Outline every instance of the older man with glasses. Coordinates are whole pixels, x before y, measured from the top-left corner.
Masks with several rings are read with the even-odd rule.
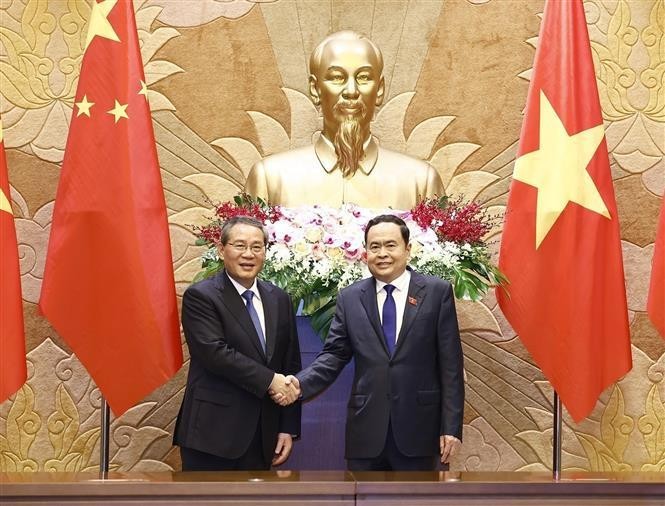
[[[266,470],[285,461],[290,454],[293,438],[300,433],[300,402],[284,408],[272,403],[268,393],[280,393],[290,400],[295,400],[297,394],[285,376],[300,371],[300,354],[294,313],[290,298],[282,289],[256,278],[264,265],[267,234],[261,223],[252,218],[239,216],[230,219],[223,225],[219,253],[225,269],[215,276],[190,286],[184,294],[182,308],[182,323],[190,355],[190,364],[185,393],[175,427],[174,444],[180,446],[183,471],[246,470]]]

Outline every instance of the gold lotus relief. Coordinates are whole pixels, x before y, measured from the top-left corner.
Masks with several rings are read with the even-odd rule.
[[[463,469],[467,471],[502,471],[522,468],[526,463],[523,457],[504,439],[499,435],[486,418],[479,417],[463,427],[463,444],[459,452],[451,462],[451,469]]]
[[[622,241],[622,249],[626,287],[626,292],[629,311],[633,312],[642,311],[646,311],[646,301],[649,288],[651,269],[651,263],[653,256],[654,248],[654,244],[650,244],[644,247],[640,247],[627,241]]]
[[[665,0],[657,0],[650,3],[621,0],[612,11],[602,2],[587,2],[585,5],[600,96],[604,118],[610,122],[606,129],[608,147],[620,168],[629,173],[640,173],[644,184],[654,195],[662,195],[665,188],[665,147],[662,142],[665,137]],[[634,25],[633,18],[648,18],[648,24],[640,30]]]
[[[22,291],[23,299],[34,304],[38,303],[45,264],[47,247],[53,208],[53,202],[49,202],[36,211],[32,217],[28,215],[27,207],[21,210],[26,213],[22,217],[16,216],[15,222],[18,244]]]
[[[633,347],[633,369],[624,378],[604,392],[591,415],[579,424],[574,424],[564,411],[564,422],[562,447],[564,468],[570,470],[595,471],[631,471],[662,470],[665,466],[665,406],[662,401],[665,384],[663,377],[664,355],[656,363],[637,348]],[[552,409],[526,408],[537,428],[516,433],[517,438],[527,443],[536,453],[539,462],[518,469],[527,470],[551,468],[552,444]],[[654,368],[660,372],[648,375]],[[652,381],[646,382],[644,377],[648,377]]]
[[[229,1],[209,0],[199,0],[195,2],[167,0],[147,0],[146,6],[157,7],[161,10],[156,18],[161,22],[170,26],[187,27],[200,26],[220,18],[237,19],[247,14],[255,5],[267,2],[274,2],[274,0],[233,0]]]
[[[100,393],[76,357],[64,351],[48,338],[27,355],[29,374],[27,382],[11,399],[0,405],[0,471],[64,471],[73,472],[97,470],[99,461],[100,411]],[[177,396],[177,392],[160,403],[149,401],[135,406],[121,417],[113,419],[110,427],[111,443],[111,469],[123,471],[135,470],[146,471],[172,470],[162,459],[170,449],[170,442],[165,449],[154,450],[160,442],[169,436],[167,428],[175,415],[162,409]]]
[[[39,0],[30,0],[25,4],[19,0],[15,0],[7,7],[0,33],[0,48],[4,54],[0,64],[0,113],[3,119],[6,148],[17,148],[51,162],[62,162],[84,47],[87,21],[90,14],[90,4],[85,0],[71,0],[67,2],[46,2]],[[136,19],[145,67],[146,81],[148,86],[183,69],[169,62],[152,59],[159,48],[179,33],[171,27],[151,27],[161,8],[145,6],[145,0],[135,1]],[[149,89],[149,97],[152,110],[175,109],[169,100],[161,94]]]

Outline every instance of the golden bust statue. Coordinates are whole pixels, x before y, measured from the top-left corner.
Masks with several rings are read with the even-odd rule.
[[[354,203],[364,207],[376,209],[382,208],[409,209],[424,198],[444,194],[443,184],[435,169],[423,161],[380,147],[370,132],[370,124],[377,106],[381,105],[384,95],[383,58],[379,49],[367,38],[352,31],[341,31],[327,36],[315,49],[310,58],[309,94],[314,104],[321,108],[323,119],[323,129],[316,139],[314,145],[268,156],[253,167],[246,182],[246,191],[251,195],[288,207],[316,204],[337,207],[345,203]]]

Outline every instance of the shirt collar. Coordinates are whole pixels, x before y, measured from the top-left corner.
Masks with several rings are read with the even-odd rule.
[[[407,268],[403,273],[390,283],[390,284],[394,286],[397,291],[408,291],[411,275],[410,271]],[[376,290],[377,294],[382,290],[387,283],[376,279]]]
[[[227,276],[233,285],[241,296],[247,289],[239,283],[227,272]],[[255,279],[252,286],[249,289],[254,293],[254,297],[261,301],[260,293],[258,290],[257,280]]]
[[[315,153],[321,165],[327,173],[331,173],[335,168],[337,161],[337,157],[334,146],[320,131],[314,145]],[[368,176],[375,167],[378,157],[378,146],[374,138],[370,135],[369,139],[364,144],[365,156],[360,164],[359,170]]]

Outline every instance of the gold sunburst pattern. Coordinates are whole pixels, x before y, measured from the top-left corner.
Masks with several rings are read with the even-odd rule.
[[[199,269],[200,248],[195,246],[190,225],[204,222],[210,200],[226,200],[242,188],[249,169],[261,156],[307,144],[322,121],[307,95],[307,57],[318,41],[330,31],[349,28],[368,34],[384,51],[388,95],[371,128],[380,142],[430,162],[440,174],[449,193],[477,199],[501,216],[506,202],[544,0],[509,2],[498,0],[387,2],[380,0],[313,2],[297,0],[198,0],[134,0],[134,4],[168,211],[177,288],[180,295]],[[11,0],[0,4],[0,103],[21,261],[29,371],[28,383],[0,408],[0,471],[79,471],[96,469],[99,450],[99,392],[76,357],[36,311],[58,175],[71,113],[91,6],[84,0]],[[578,425],[565,417],[563,468],[574,470],[665,470],[665,343],[652,328],[644,311],[658,210],[665,186],[665,0],[587,0],[585,5],[620,217],[633,347],[634,370],[603,394],[591,416]],[[551,465],[552,390],[531,360],[490,294],[480,303],[459,303],[458,310],[466,362],[467,396],[463,448],[451,467],[461,470],[543,470]],[[185,382],[186,366],[173,379],[111,424],[111,469],[149,471],[179,469],[179,459],[170,438]],[[490,234],[497,246],[502,231],[498,225]]]

